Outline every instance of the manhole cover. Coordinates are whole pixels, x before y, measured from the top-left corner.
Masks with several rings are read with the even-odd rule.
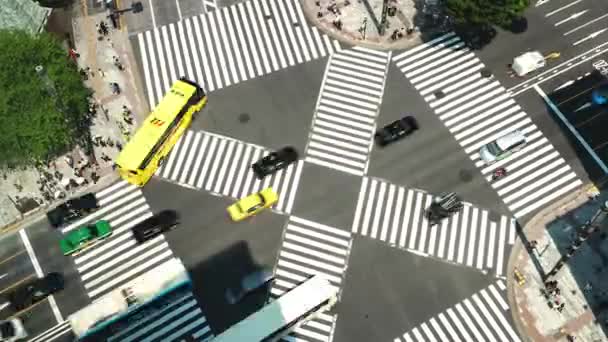
[[[249,122],[251,118],[249,114],[247,113],[241,113],[238,118],[239,122],[244,123],[245,123]]]
[[[467,183],[472,181],[473,179],[473,175],[471,171],[469,170],[464,169],[459,171],[459,176],[460,180]]]

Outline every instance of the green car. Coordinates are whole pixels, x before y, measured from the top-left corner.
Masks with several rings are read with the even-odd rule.
[[[79,251],[99,240],[104,238],[112,234],[112,229],[108,221],[101,220],[93,224],[86,225],[72,231],[67,234],[65,238],[60,241],[60,247],[64,255],[69,255]]]

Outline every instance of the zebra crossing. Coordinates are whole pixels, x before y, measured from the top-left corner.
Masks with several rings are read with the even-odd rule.
[[[102,208],[97,211],[78,221],[61,229],[64,234],[85,224],[94,223],[99,220],[107,220],[113,228],[113,233],[103,241],[98,242],[74,257],[74,262],[84,287],[89,297],[94,300],[115,289],[120,288],[132,280],[172,258],[173,254],[163,234],[142,244],[138,244],[132,235],[130,229],[138,223],[153,215],[140,189],[124,181],[120,181],[95,194]]]
[[[216,90],[267,74],[278,70],[323,57],[341,49],[338,42],[319,32],[317,28],[308,26],[298,0],[249,0],[140,33],[134,42],[141,54],[141,64],[150,107],[154,107],[177,78],[184,76],[196,81],[208,91]]]
[[[498,280],[495,284],[492,284],[450,308],[440,313],[401,336],[394,339],[394,342],[418,342],[451,341],[455,342],[486,341],[520,342],[521,340],[511,323],[506,291],[506,286],[502,280]]]
[[[510,96],[502,85],[492,77],[484,77],[481,72],[485,66],[455,33],[448,33],[400,54],[393,58],[401,71],[419,92],[442,121],[516,217],[520,218],[529,214],[581,186],[582,182],[545,136],[522,109]],[[480,147],[513,130],[520,130],[526,135],[528,143],[525,148],[507,158],[488,166],[483,163],[478,152]],[[492,182],[491,175],[498,167],[505,167],[509,174],[502,179]]]
[[[73,341],[74,338],[72,332],[71,328],[68,321],[63,321],[58,324],[28,340],[30,342],[49,342],[58,340],[59,341]]]
[[[106,342],[131,342],[136,341],[141,342],[164,341],[187,341],[189,337],[196,341],[207,341],[211,339],[213,335],[203,313],[200,308],[196,299],[191,292],[178,299],[160,311],[153,314],[140,321],[125,328],[118,333],[108,338]]]
[[[424,216],[424,211],[434,199],[433,195],[417,190],[409,189],[372,178],[364,177],[361,185],[352,227],[352,233],[383,241],[395,247],[406,249],[485,271],[492,269],[497,276],[504,276],[511,250],[516,238],[516,221],[502,215],[498,221],[491,220],[488,211],[465,204],[462,211],[442,221],[440,225],[431,226]]]
[[[369,151],[371,151],[375,129],[375,123],[382,97],[391,53],[376,51],[359,47],[332,54],[328,65],[326,75],[323,81],[306,151],[306,161],[356,175],[362,175],[367,172]]]
[[[284,233],[283,240],[279,253],[271,295],[276,298],[298,285],[314,274],[320,274],[327,278],[333,286],[340,288],[346,268],[352,242],[351,236],[349,232],[297,217],[291,215]],[[335,314],[326,312],[297,329],[283,339],[289,341],[330,341],[335,324],[336,318]]]
[[[178,141],[156,175],[183,185],[212,192],[218,194],[235,198],[241,198],[270,186],[279,194],[279,200],[274,208],[280,212],[291,213],[303,166],[303,160],[293,164],[262,180],[256,178],[250,166],[270,152],[261,147],[211,133],[200,131],[196,132],[189,130]]]

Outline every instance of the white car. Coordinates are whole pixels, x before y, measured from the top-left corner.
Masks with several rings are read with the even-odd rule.
[[[25,339],[28,335],[25,329],[21,320],[17,318],[12,318],[14,319],[4,321],[0,321],[0,342],[14,342],[19,341]]]
[[[479,153],[482,160],[488,165],[505,158],[509,156],[514,152],[518,151],[524,147],[527,143],[525,135],[519,131],[513,131],[481,147]]]

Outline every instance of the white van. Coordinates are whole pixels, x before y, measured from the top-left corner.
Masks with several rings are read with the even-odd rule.
[[[480,158],[488,165],[505,158],[509,156],[514,152],[518,151],[524,147],[527,143],[525,135],[519,131],[514,131],[503,136],[481,147],[480,152]]]

